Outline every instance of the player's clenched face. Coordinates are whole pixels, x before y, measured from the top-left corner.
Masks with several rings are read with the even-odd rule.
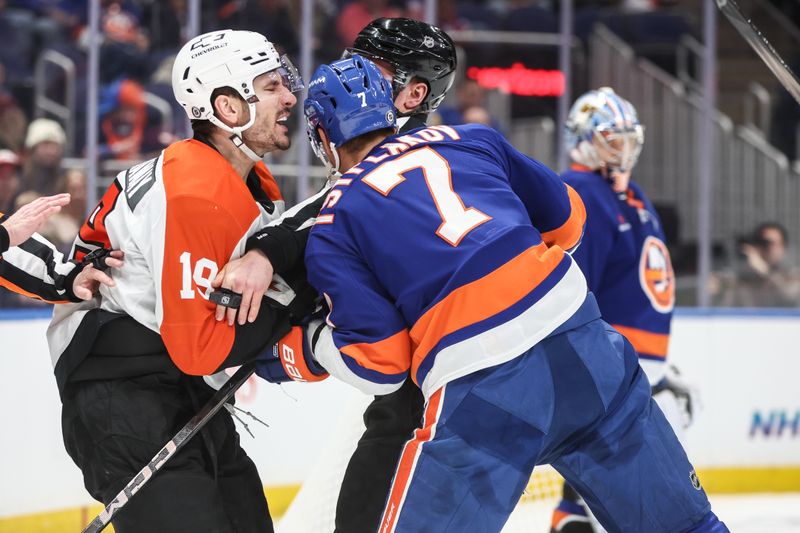
[[[296,105],[297,99],[288,89],[282,77],[274,71],[259,75],[253,82],[255,93],[259,100],[256,104],[256,119],[253,125],[243,133],[243,137],[247,144],[258,154],[264,154],[271,151],[289,149],[291,142],[288,127],[288,121],[291,109]]]

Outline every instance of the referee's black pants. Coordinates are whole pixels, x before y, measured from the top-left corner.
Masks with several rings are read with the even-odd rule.
[[[85,487],[92,496],[107,505],[197,411],[214,392],[201,378],[183,374],[176,372],[163,372],[135,377],[70,383],[63,394],[62,428],[66,449],[83,473]],[[260,478],[254,464],[241,447],[231,416],[223,409],[149,480],[147,484],[129,500],[112,522],[117,533],[240,533],[273,532],[273,527]]]
[[[390,394],[376,397],[364,413],[365,432],[359,441],[347,467],[338,498],[335,522],[335,533],[376,533],[379,523],[395,470],[404,445],[412,436],[414,430],[420,427],[424,406],[424,398],[421,391],[411,379],[407,379],[400,389]]]

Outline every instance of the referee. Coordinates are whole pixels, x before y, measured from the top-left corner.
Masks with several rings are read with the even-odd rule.
[[[90,299],[101,283],[108,286],[114,286],[114,280],[100,269],[106,267],[122,267],[122,252],[111,252],[95,260],[78,263],[66,261],[54,245],[36,233],[47,220],[70,201],[70,194],[59,194],[53,196],[41,197],[26,205],[10,216],[0,213],[0,285],[14,292],[51,303],[79,302]]]

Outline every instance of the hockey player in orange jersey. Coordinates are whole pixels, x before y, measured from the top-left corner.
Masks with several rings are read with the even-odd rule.
[[[288,330],[286,300],[263,306],[253,322],[233,327],[215,320],[210,284],[223,264],[244,254],[246,238],[281,214],[285,208],[277,184],[261,159],[269,151],[289,148],[290,138],[286,123],[303,83],[294,67],[264,36],[253,32],[225,30],[204,34],[188,41],[175,58],[172,80],[174,95],[192,121],[194,138],[169,145],[159,156],[120,173],[80,231],[72,253],[77,260],[98,247],[123,249],[127,263],[115,277],[116,287],[100,290],[100,297],[80,305],[70,305],[57,310],[47,335],[63,404],[62,421],[66,449],[83,473],[85,486],[94,498],[107,504],[215,392],[202,377],[253,359],[274,337]],[[117,532],[273,531],[272,525],[258,472],[240,444],[230,415],[223,410],[121,509],[112,522]]]

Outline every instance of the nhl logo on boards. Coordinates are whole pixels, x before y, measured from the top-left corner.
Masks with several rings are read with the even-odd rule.
[[[689,477],[693,487],[697,490],[701,490],[701,484],[699,478],[696,473],[695,470],[691,470],[689,474]]]
[[[425,36],[422,43],[425,47],[430,49],[434,46],[434,42],[432,37],[430,36]]]

